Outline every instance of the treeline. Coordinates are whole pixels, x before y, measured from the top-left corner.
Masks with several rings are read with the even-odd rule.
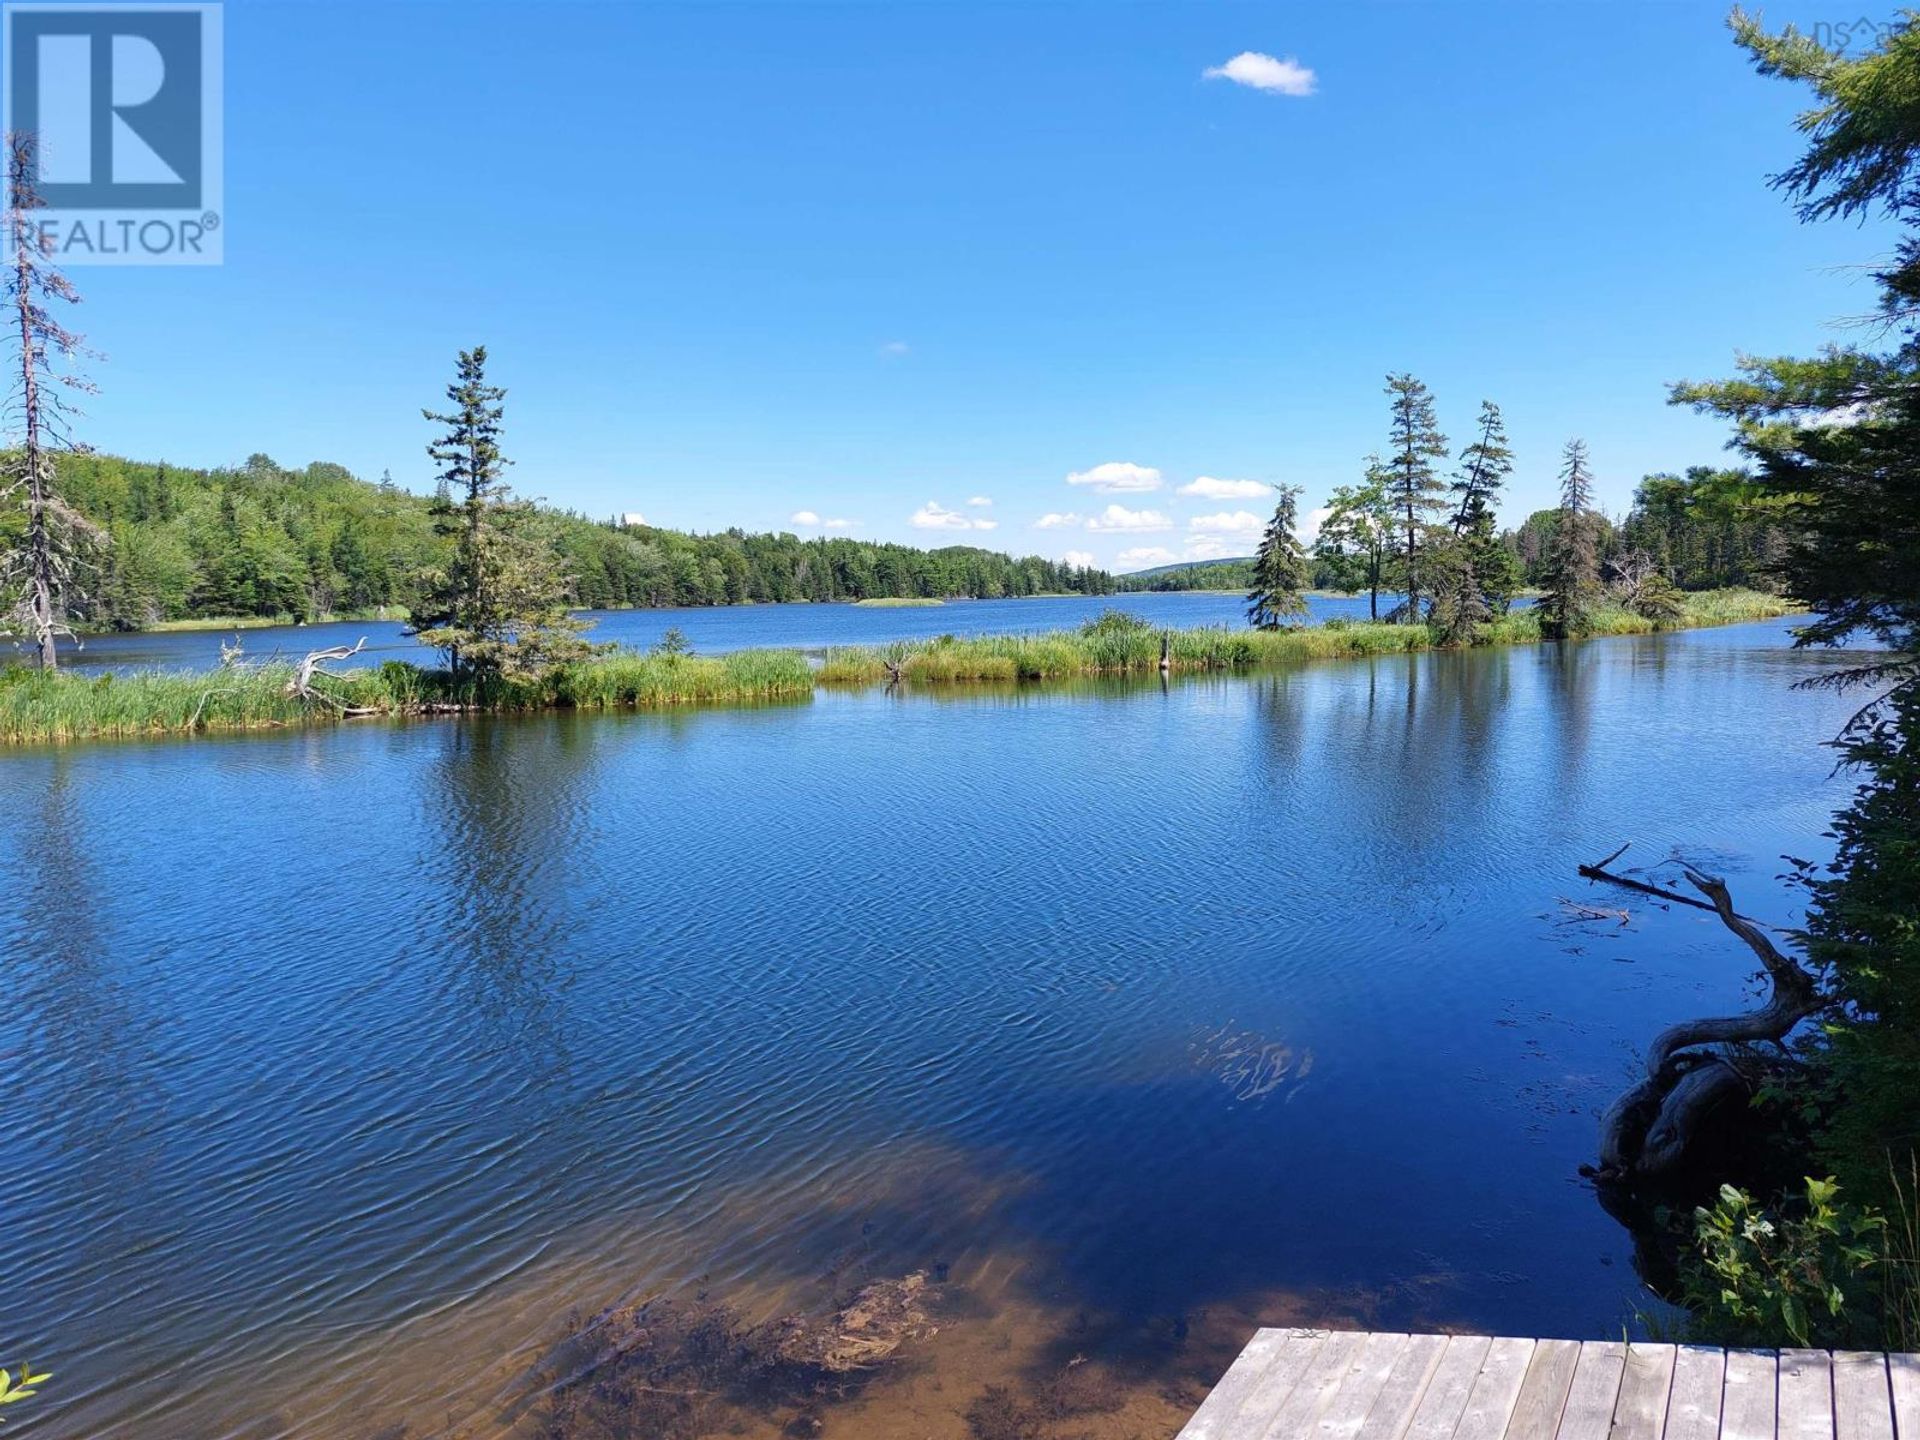
[[[446,565],[451,543],[435,522],[435,502],[383,481],[369,484],[330,462],[289,470],[258,453],[236,468],[199,470],[98,455],[59,455],[61,494],[108,536],[90,625],[129,630],[168,620],[234,616],[318,617],[421,607],[424,577]],[[933,550],[844,538],[802,539],[790,533],[694,535],[649,527],[624,527],[567,512],[538,508],[524,518],[527,531],[552,549],[569,581],[571,602],[581,607],[676,606],[879,598],[1000,598],[1052,593],[1110,594],[1114,581],[1106,572],[959,545]]]
[[[1682,475],[1654,474],[1641,481],[1625,520],[1615,521],[1597,511],[1591,518],[1595,529],[1598,559],[1603,568],[1617,569],[1631,557],[1641,557],[1680,590],[1699,591],[1727,588],[1768,588],[1788,543],[1780,511],[1746,470],[1691,467]],[[1116,576],[1115,587],[1124,591],[1174,592],[1193,590],[1247,591],[1254,580],[1251,557]],[[1562,512],[1557,507],[1533,512],[1521,525],[1500,532],[1498,542],[1509,553],[1524,587],[1535,590],[1546,585]],[[1315,556],[1311,584],[1321,590],[1344,588],[1341,568]]]

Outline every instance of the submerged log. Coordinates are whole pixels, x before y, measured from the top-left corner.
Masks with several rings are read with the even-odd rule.
[[[1737,1094],[1747,1094],[1751,1083],[1721,1047],[1764,1041],[1781,1044],[1795,1027],[1827,1006],[1813,975],[1776,948],[1758,923],[1737,913],[1725,883],[1687,867],[1686,878],[1706,898],[1704,903],[1675,895],[1714,912],[1758,957],[1770,980],[1770,996],[1760,1009],[1738,1015],[1692,1019],[1667,1027],[1649,1045],[1645,1077],[1618,1098],[1602,1117],[1599,1164],[1586,1172],[1606,1183],[1627,1186],[1659,1182],[1677,1171],[1707,1115]],[[1599,871],[1620,852],[1597,865],[1580,869]]]

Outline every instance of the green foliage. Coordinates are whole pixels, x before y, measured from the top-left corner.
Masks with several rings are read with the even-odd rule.
[[[1385,468],[1387,493],[1395,518],[1406,599],[1401,609],[1402,618],[1412,623],[1423,618],[1424,578],[1421,564],[1437,517],[1443,512],[1446,487],[1438,477],[1434,466],[1448,454],[1448,441],[1438,426],[1433,397],[1425,384],[1409,373],[1389,374],[1386,387],[1391,407],[1390,446]]]
[[[88,614],[102,628],[130,629],[200,617],[302,619],[425,610],[425,578],[448,567],[454,542],[432,499],[356,479],[340,466],[322,462],[291,471],[260,454],[231,469],[193,470],[97,455],[57,456],[63,496],[113,536],[103,558],[100,604]],[[536,506],[515,517],[520,532],[557,552],[581,608],[942,597],[998,598],[1053,593],[1111,593],[1112,576],[1036,557],[1014,558],[969,546],[929,550],[843,538],[801,540],[790,534],[750,535],[736,529],[702,537],[646,527],[622,527]],[[7,516],[0,514],[0,544],[6,543]]]
[[[34,1373],[30,1366],[22,1365],[15,1374],[0,1367],[0,1407],[15,1404],[33,1397],[37,1392],[38,1387],[52,1378],[51,1373]]]
[[[1904,1160],[1920,1142],[1920,857],[1920,764],[1913,751],[1920,728],[1920,339],[1913,320],[1920,291],[1920,36],[1903,20],[1866,55],[1843,57],[1790,28],[1774,35],[1735,11],[1734,34],[1762,72],[1809,85],[1817,101],[1799,120],[1809,146],[1799,162],[1776,180],[1809,220],[1881,211],[1903,228],[1892,262],[1878,274],[1882,317],[1897,342],[1887,354],[1834,346],[1811,358],[1748,358],[1732,380],[1676,385],[1672,400],[1729,420],[1754,471],[1714,485],[1780,516],[1783,538],[1773,563],[1791,595],[1814,611],[1799,637],[1802,644],[1876,643],[1855,665],[1824,675],[1822,683],[1872,687],[1877,692],[1837,741],[1843,763],[1861,777],[1850,807],[1835,819],[1836,858],[1823,872],[1810,868],[1806,952],[1836,1002],[1836,1014],[1809,1050],[1822,1157],[1855,1195],[1886,1197],[1887,1157]]]
[[[1096,617],[1083,622],[1080,628],[1081,636],[1123,636],[1141,634],[1152,630],[1153,626],[1148,621],[1137,615],[1117,608],[1110,607],[1105,609]]]
[[[651,649],[651,653],[657,656],[683,656],[691,653],[692,647],[685,634],[679,627],[675,626],[667,629]]]
[[[1276,507],[1257,551],[1247,599],[1249,624],[1257,629],[1274,630],[1306,613],[1305,591],[1310,583],[1309,565],[1295,534],[1298,487],[1280,486]]]
[[[1316,537],[1314,556],[1322,566],[1329,587],[1346,593],[1369,592],[1371,618],[1378,620],[1380,591],[1393,582],[1394,509],[1388,491],[1389,473],[1377,456],[1369,456],[1361,484],[1337,487],[1329,499],[1329,510]]]
[[[571,583],[554,549],[520,523],[532,508],[514,500],[503,476],[506,461],[499,448],[505,390],[485,382],[486,349],[478,347],[458,354],[456,379],[446,391],[453,408],[445,413],[423,411],[424,417],[447,427],[443,436],[428,445],[428,454],[442,466],[434,511],[437,531],[453,537],[453,554],[445,569],[430,576],[412,631],[428,644],[445,652],[453,677],[535,680],[585,657],[591,649],[581,637],[586,625],[569,614]]]
[[[1573,638],[1590,633],[1600,597],[1599,566],[1600,533],[1594,522],[1591,473],[1584,441],[1575,438],[1566,444],[1561,473],[1562,499],[1545,581],[1545,593],[1539,602],[1541,633],[1548,639]]]
[[[1641,552],[1680,589],[1697,589],[1768,583],[1787,543],[1784,506],[1765,494],[1746,471],[1691,467],[1681,476],[1658,474],[1645,476],[1636,491],[1631,511],[1620,528],[1617,547],[1619,552]]]
[[[1720,1344],[1817,1346],[1823,1348],[1880,1348],[1887,1343],[1888,1282],[1897,1278],[1885,1215],[1837,1200],[1838,1184],[1808,1177],[1803,1202],[1765,1211],[1743,1190],[1723,1184],[1716,1204],[1695,1210],[1693,1251],[1682,1258],[1683,1294],[1700,1336]]]

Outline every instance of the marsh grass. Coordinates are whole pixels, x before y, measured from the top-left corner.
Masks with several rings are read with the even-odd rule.
[[[888,664],[898,665],[902,680],[934,684],[1052,679],[1070,675],[1151,674],[1159,669],[1162,632],[1147,626],[1091,623],[1078,631],[969,637],[946,636],[884,647],[859,647],[830,650],[816,675],[823,683],[864,684],[888,678]],[[1313,660],[1414,652],[1434,648],[1437,636],[1426,626],[1336,620],[1317,625],[1266,631],[1220,627],[1168,631],[1170,671],[1177,673],[1265,668]],[[1625,635],[1777,617],[1796,608],[1780,598],[1751,591],[1719,591],[1687,596],[1687,611],[1677,620],[1663,624],[1618,608],[1603,608],[1594,614],[1592,635]],[[1524,608],[1480,628],[1479,644],[1528,644],[1540,641],[1538,615]]]
[[[1182,674],[1252,670],[1316,660],[1407,653],[1434,648],[1435,636],[1426,626],[1342,621],[1270,631],[1206,628],[1162,632],[1144,624],[1102,620],[1073,631],[935,639],[830,651],[816,671],[796,651],[748,650],[717,657],[614,651],[561,669],[543,680],[455,686],[445,673],[394,660],[323,683],[334,704],[305,704],[285,693],[293,668],[275,663],[196,673],[141,671],[92,676],[14,668],[0,671],[0,744],[235,730],[329,722],[347,710],[397,716],[450,708],[489,712],[721,705],[806,697],[816,684],[859,685],[886,680],[895,665],[903,682],[930,685],[1057,680],[1069,677],[1146,675],[1158,672],[1163,632],[1171,671]],[[1740,622],[1789,614],[1795,608],[1779,598],[1745,590],[1690,594],[1682,617],[1663,624],[1615,608],[1597,612],[1594,634],[1621,635]],[[1539,641],[1537,616],[1523,609],[1481,628],[1480,644],[1525,644]]]
[[[334,705],[305,703],[285,692],[294,668],[279,663],[204,672],[138,671],[92,676],[14,668],[0,672],[0,741],[15,743],[241,730],[329,721],[348,711],[401,715],[451,707],[498,713],[550,709],[664,708],[679,705],[741,703],[810,695],[813,681],[804,657],[795,652],[754,649],[716,658],[615,654],[572,665],[539,682],[455,687],[445,673],[394,661],[322,682]]]

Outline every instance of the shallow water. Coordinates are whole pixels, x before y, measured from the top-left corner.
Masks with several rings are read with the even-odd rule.
[[[591,640],[646,651],[671,628],[679,628],[698,653],[715,654],[757,646],[815,651],[953,634],[969,635],[1073,628],[1113,607],[1163,626],[1244,626],[1246,605],[1241,595],[1214,592],[1142,593],[1099,597],[1076,596],[948,602],[935,606],[869,606],[850,604],[789,604],[580,612],[592,625]],[[352,664],[374,664],[389,658],[429,661],[433,656],[396,621],[268,627],[237,632],[248,657],[297,658],[311,650],[367,642]],[[235,632],[201,631],[100,635],[63,654],[62,664],[87,672],[141,668],[210,668],[220,663],[222,642],[232,643]],[[1370,611],[1367,597],[1315,596],[1308,600],[1311,620],[1337,617],[1365,619]],[[1398,597],[1381,596],[1381,611],[1386,614]]]
[[[826,1416],[829,1436],[966,1434],[963,1412],[988,1381],[1033,1379],[1083,1353],[1122,1376],[1125,1407],[1076,1433],[1166,1435],[1254,1323],[1318,1318],[1568,1336],[1616,1335],[1637,1299],[1626,1239],[1575,1173],[1642,1043],[1670,1020],[1743,1002],[1751,964],[1711,918],[1607,895],[1633,922],[1572,920],[1559,899],[1593,897],[1573,868],[1629,839],[1643,864],[1680,850],[1727,874],[1748,913],[1789,919],[1777,856],[1825,854],[1819,831],[1844,789],[1821,746],[1846,702],[1788,686],[1834,659],[1793,653],[1779,623],[1651,637],[1315,664],[1253,677],[1012,689],[833,693],[766,709],[356,725],[327,731],[12,752],[0,794],[0,939],[11,981],[0,1059],[0,1347],[57,1374],[25,1437],[365,1436],[393,1424],[495,1435],[538,1415],[526,1378],[573,1309],[698,1285],[756,1317],[822,1303],[869,1278],[945,1264],[948,1317],[908,1362]]]

